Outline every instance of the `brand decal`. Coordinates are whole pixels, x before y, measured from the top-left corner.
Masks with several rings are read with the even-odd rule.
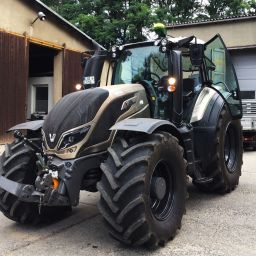
[[[49,133],[49,136],[50,142],[54,142],[56,137],[56,134],[53,134]]]

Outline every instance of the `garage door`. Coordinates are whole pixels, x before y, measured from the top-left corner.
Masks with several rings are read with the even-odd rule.
[[[250,93],[250,91],[255,91],[256,89],[256,49],[252,49],[248,50],[245,50],[231,51],[231,54],[232,58],[236,71],[241,91],[245,91],[242,93],[242,97],[245,98],[255,98],[255,93]]]
[[[242,124],[244,130],[248,130],[255,129],[253,120],[255,120],[256,114],[256,92],[255,94],[256,88],[256,49],[251,49],[249,50],[240,50],[235,52],[231,52],[232,57],[237,74],[240,86],[242,100],[243,112],[243,117]]]

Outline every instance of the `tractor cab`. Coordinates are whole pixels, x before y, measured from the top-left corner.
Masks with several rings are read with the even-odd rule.
[[[240,93],[237,78],[233,66],[226,48],[220,36],[217,35],[206,43],[193,36],[186,38],[178,38],[166,37],[153,41],[129,44],[121,46],[113,46],[109,52],[103,51],[96,52],[93,56],[87,63],[85,70],[84,83],[85,88],[114,85],[139,83],[144,87],[149,102],[151,117],[172,121],[179,127],[183,122],[190,123],[192,116],[192,110],[200,93],[204,88],[209,87],[218,92],[226,102],[233,118],[241,118],[242,113],[241,106]]]
[[[181,121],[182,108],[186,109],[196,96],[202,87],[202,76],[200,73],[200,67],[203,56],[196,56],[197,59],[195,63],[195,58],[191,61],[190,52],[185,48],[178,52],[174,47],[174,45],[180,41],[165,38],[155,42],[151,42],[139,44],[133,44],[125,46],[125,50],[121,52],[114,48],[112,50],[112,57],[114,49],[117,57],[115,64],[112,80],[112,84],[122,84],[139,83],[144,87],[148,97],[151,113],[151,117],[167,120],[173,120],[175,116],[174,110],[176,113],[176,119],[180,117],[180,120],[174,120],[176,123]],[[173,49],[173,50],[168,49],[168,43],[173,43]],[[193,38],[188,38],[183,41],[184,44]],[[179,94],[178,100],[174,96],[174,94]],[[186,112],[186,118],[189,122],[189,116]],[[193,49],[200,51],[201,49]]]

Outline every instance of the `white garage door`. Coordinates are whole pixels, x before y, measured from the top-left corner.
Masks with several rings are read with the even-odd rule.
[[[251,91],[256,91],[256,49],[252,49],[248,50],[243,50],[231,51],[231,54],[232,58],[236,71],[241,91],[242,91],[249,92],[247,93],[243,93],[244,98],[255,98],[255,93],[249,93]],[[249,95],[246,97],[244,96]]]

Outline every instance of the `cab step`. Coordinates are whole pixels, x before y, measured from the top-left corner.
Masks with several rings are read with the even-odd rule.
[[[207,184],[212,182],[213,180],[213,178],[209,177],[200,177],[202,178],[198,178],[194,180],[194,183],[199,184]]]

